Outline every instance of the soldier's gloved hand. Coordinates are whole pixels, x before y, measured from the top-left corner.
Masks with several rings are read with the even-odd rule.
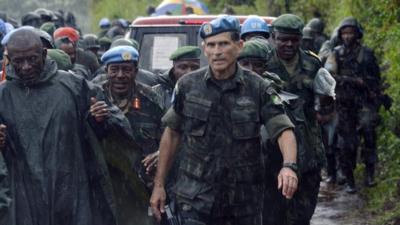
[[[291,199],[297,189],[298,183],[298,179],[296,174],[292,169],[285,167],[283,167],[280,171],[279,175],[278,176],[278,189],[282,189],[282,195],[286,197],[287,199]]]
[[[6,127],[7,129],[6,125],[2,124],[0,124],[0,149],[3,149],[5,147],[6,139]]]
[[[150,199],[150,203],[152,210],[153,213],[157,221],[160,222],[161,220],[161,214],[165,213],[166,193],[163,185],[156,183],[155,183],[152,194]]]
[[[110,113],[108,105],[103,101],[97,101],[97,99],[93,97],[91,99],[90,113],[95,119],[98,123],[105,121],[110,115]]]
[[[148,155],[141,161],[146,169],[146,174],[152,174],[157,166],[158,161],[159,157],[159,151],[157,151],[153,153]]]

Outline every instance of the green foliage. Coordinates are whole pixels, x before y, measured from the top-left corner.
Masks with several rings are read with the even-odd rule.
[[[128,0],[93,0],[92,5],[92,30],[98,30],[98,22],[102,17],[107,17],[111,19],[124,18],[130,20],[128,21],[133,21],[136,17],[141,16],[146,16],[146,11],[147,7],[151,5],[155,7],[161,2],[157,0],[134,0],[136,1]]]

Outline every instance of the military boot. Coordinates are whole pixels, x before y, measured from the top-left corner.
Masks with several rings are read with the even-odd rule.
[[[353,194],[357,192],[355,185],[355,182],[354,178],[353,171],[349,171],[351,172],[346,172],[346,186],[345,191],[350,194]]]
[[[367,164],[365,169],[365,173],[364,182],[365,186],[370,187],[372,187],[376,185],[376,181],[375,183],[374,179],[375,165],[373,164]]]

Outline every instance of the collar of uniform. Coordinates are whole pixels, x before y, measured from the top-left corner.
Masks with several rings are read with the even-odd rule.
[[[244,84],[243,71],[243,70],[236,62],[236,71],[233,76],[235,76],[231,79],[233,80],[237,83],[240,84]],[[209,66],[205,74],[203,79],[207,82],[208,81],[212,81],[212,71],[210,67]]]

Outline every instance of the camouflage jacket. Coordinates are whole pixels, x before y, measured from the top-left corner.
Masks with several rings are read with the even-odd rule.
[[[283,107],[273,88],[260,77],[237,66],[237,70],[232,79],[220,81],[213,79],[211,70],[206,67],[186,75],[178,81],[174,91],[173,104],[162,120],[168,127],[183,133],[183,142],[181,146],[183,155],[180,164],[180,171],[175,191],[179,199],[182,199],[200,212],[209,213],[212,207],[216,195],[227,190],[220,190],[221,183],[228,183],[232,188],[235,197],[234,202],[238,207],[234,209],[233,214],[260,212],[261,206],[258,197],[262,190],[263,176],[263,165],[260,141],[260,127],[262,123],[274,139],[278,137],[283,130],[294,127],[285,113]]]
[[[132,92],[133,93],[130,97],[121,102],[115,101],[107,87],[107,81],[103,86],[106,90],[107,96],[111,101],[112,103],[116,105],[122,110],[129,121],[133,131],[135,142],[142,148],[144,156],[157,151],[162,131],[161,120],[163,113],[157,102],[157,97],[150,87],[139,82],[136,82]]]
[[[295,70],[294,75],[290,75],[276,54],[267,62],[268,71],[274,73],[278,74],[283,82],[282,86],[282,90],[292,93],[299,96],[299,98],[290,102],[290,103],[287,107],[287,112],[295,126],[295,131],[298,147],[297,155],[300,173],[304,173],[308,171],[317,170],[321,169],[325,162],[325,154],[319,127],[314,109],[314,106],[316,94],[313,89],[313,84],[314,78],[321,67],[321,64],[318,58],[312,53],[301,50],[300,49],[298,62]]]

